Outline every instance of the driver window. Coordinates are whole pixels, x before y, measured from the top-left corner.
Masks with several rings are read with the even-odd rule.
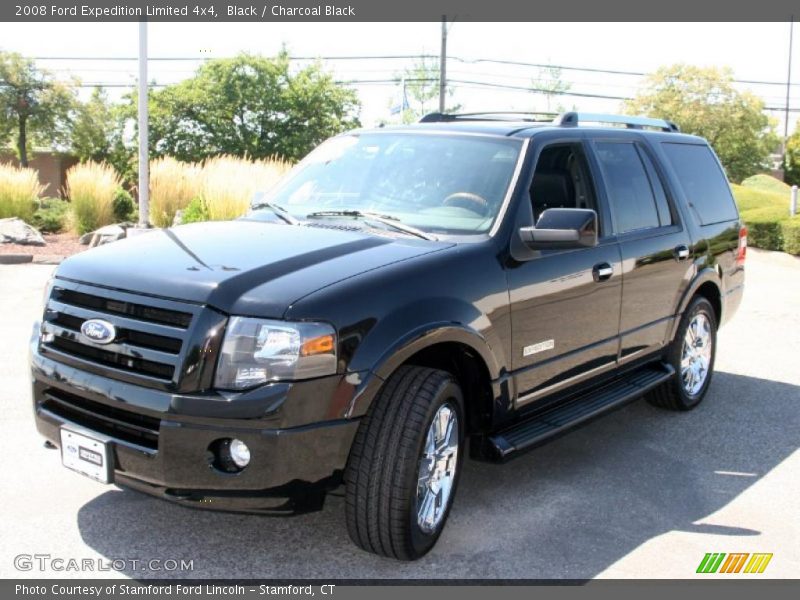
[[[544,148],[539,157],[534,174],[530,190],[530,198],[535,224],[543,211],[549,208],[581,208],[597,210],[593,191],[584,154],[580,144],[559,144]]]

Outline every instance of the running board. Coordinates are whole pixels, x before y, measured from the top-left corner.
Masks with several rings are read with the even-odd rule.
[[[675,372],[671,366],[659,363],[655,365],[649,365],[625,375],[621,378],[594,390],[545,409],[510,427],[488,438],[487,443],[489,456],[498,460],[505,460],[516,454],[542,444],[569,430],[610,411],[621,407],[671,378]]]

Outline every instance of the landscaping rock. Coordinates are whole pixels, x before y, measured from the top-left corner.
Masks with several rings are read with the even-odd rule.
[[[172,226],[177,226],[182,224],[183,220],[184,210],[180,209],[178,209],[175,214],[173,219]]]
[[[27,245],[44,246],[46,242],[37,230],[20,219],[15,216],[10,218],[0,219],[0,243],[9,243]]]
[[[89,242],[90,247],[94,247],[122,239],[126,237],[126,228],[119,224],[115,224],[102,227],[93,232],[90,243]]]
[[[90,232],[83,234],[79,239],[79,243],[83,245],[89,245],[92,240],[92,238],[94,234],[94,232]]]

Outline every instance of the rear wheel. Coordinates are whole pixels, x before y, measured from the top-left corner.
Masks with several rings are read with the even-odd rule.
[[[462,450],[465,428],[462,392],[450,373],[425,367],[403,366],[389,378],[360,425],[352,449],[345,475],[346,493],[346,516],[349,535],[358,546],[370,552],[403,560],[413,560],[427,553],[436,542],[445,524],[454,498],[464,454]]]
[[[691,303],[684,314],[673,342],[668,352],[667,360],[676,371],[673,378],[651,392],[647,399],[656,406],[673,410],[689,410],[695,407],[701,402],[707,391],[712,377],[716,350],[716,331],[717,327],[714,309],[705,297],[698,296]]]

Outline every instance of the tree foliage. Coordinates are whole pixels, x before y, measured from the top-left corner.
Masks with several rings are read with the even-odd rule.
[[[539,67],[537,76],[533,78],[531,85],[534,93],[543,95],[545,100],[545,106],[544,110],[547,112],[555,111],[560,113],[566,110],[565,106],[561,103],[556,103],[555,99],[572,88],[571,83],[564,81],[562,75],[562,68],[554,66]]]
[[[438,110],[439,104],[439,85],[440,69],[438,60],[434,57],[421,57],[417,62],[399,74],[395,75],[394,79],[400,84],[405,83],[405,94],[408,104],[403,113],[403,120],[406,124],[415,122],[425,115]],[[461,106],[448,102],[452,99],[454,91],[451,86],[446,86],[446,104],[445,113],[459,112]]]
[[[797,128],[787,141],[786,149],[786,153],[783,166],[784,170],[784,179],[787,184],[792,185],[800,185],[800,123]]]
[[[640,114],[672,120],[678,124],[683,132],[699,135],[707,139],[717,153],[731,180],[738,182],[768,167],[768,157],[776,148],[779,140],[774,131],[774,125],[763,112],[763,102],[751,93],[738,91],[733,84],[733,75],[731,69],[704,68],[681,64],[661,68],[648,78],[645,89],[632,100],[624,103],[624,110],[633,114]]]
[[[0,53],[0,145],[12,143],[16,149],[21,165],[27,167],[29,151],[34,144],[44,145],[54,148],[65,145],[68,141],[71,122],[71,113],[75,100],[74,90],[56,81],[48,72],[38,69],[33,61],[15,53]]]
[[[284,52],[273,59],[245,54],[229,59],[212,60],[204,64],[192,78],[150,93],[150,150],[154,157],[169,155],[183,161],[196,161],[219,154],[230,154],[255,158],[277,156],[291,160],[299,160],[324,139],[358,125],[357,112],[359,105],[355,92],[339,85],[316,63],[295,72],[291,70],[288,55]],[[128,117],[133,118],[136,108],[135,97],[131,97]]]
[[[114,108],[108,101],[106,92],[101,87],[95,87],[88,101],[81,103],[76,107],[71,134],[71,149],[79,159],[86,161],[90,160],[99,161],[106,160],[112,149],[116,127]]]

